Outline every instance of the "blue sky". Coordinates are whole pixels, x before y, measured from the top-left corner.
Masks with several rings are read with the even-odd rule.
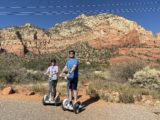
[[[0,3],[0,28],[2,28],[10,26],[17,26],[22,25],[26,23],[31,23],[42,28],[48,29],[49,28],[53,26],[54,24],[63,22],[63,21],[72,19],[81,14],[94,15],[94,14],[103,13],[108,12],[106,13],[111,13],[122,16],[130,20],[131,20],[135,21],[146,29],[151,31],[155,34],[160,31],[160,0],[1,0]]]

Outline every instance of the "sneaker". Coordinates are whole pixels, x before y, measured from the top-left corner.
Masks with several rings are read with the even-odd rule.
[[[55,100],[51,97],[50,96],[49,101],[53,101]]]
[[[71,105],[70,102],[67,106],[68,109],[71,110],[73,109],[72,103]]]
[[[55,100],[51,100],[50,103],[55,103]]]
[[[50,97],[48,101],[52,101],[52,99]]]
[[[85,106],[80,104],[79,107],[79,108],[83,108]]]

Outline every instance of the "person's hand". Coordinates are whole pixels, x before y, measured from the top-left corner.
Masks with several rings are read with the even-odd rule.
[[[60,72],[59,77],[63,77],[63,73],[61,73]]]
[[[69,73],[65,76],[69,77],[70,75],[70,73]]]

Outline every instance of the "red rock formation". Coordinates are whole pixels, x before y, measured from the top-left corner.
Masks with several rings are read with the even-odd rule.
[[[142,60],[154,62],[158,62],[156,61],[160,60],[160,49],[158,48],[120,48],[118,52],[119,55],[125,56],[129,56],[138,58]]]
[[[110,64],[123,63],[130,62],[139,61],[140,59],[136,57],[126,56],[120,56],[112,58],[108,61]]]
[[[139,36],[140,36],[138,32],[135,30],[130,31],[128,34],[123,35],[119,35],[117,32],[113,33],[106,33],[106,36],[104,37],[100,37],[97,39],[90,41],[89,40],[89,45],[97,49],[107,49],[105,48],[109,49],[122,47],[135,46],[140,45],[140,40]]]
[[[83,15],[79,16],[71,21],[67,21],[56,25],[47,31],[44,30],[30,24],[26,24],[23,26],[17,27],[13,27],[0,30],[0,40],[1,48],[5,50],[10,53],[13,53],[19,56],[24,56],[26,50],[35,54],[43,54],[57,52],[61,50],[66,48],[71,45],[81,41],[84,42],[88,42],[91,47],[98,49],[111,49],[113,48],[120,49],[116,52],[120,54],[118,55],[133,57],[142,58],[146,60],[150,60],[155,61],[160,58],[158,53],[154,55],[154,51],[158,51],[157,49],[160,45],[159,33],[155,39],[151,32],[147,31],[136,23],[128,20],[122,17],[110,14],[100,14],[95,16],[87,16]],[[151,57],[146,56],[148,50],[152,55]],[[142,49],[146,49],[144,54]]]
[[[15,93],[15,92],[12,87],[7,87],[3,89],[2,92],[3,95],[7,95]]]
[[[20,41],[19,40],[7,41],[8,40],[1,42],[1,49],[5,50],[6,52],[15,54],[16,55],[22,57],[24,57],[25,53],[24,52],[24,47]]]

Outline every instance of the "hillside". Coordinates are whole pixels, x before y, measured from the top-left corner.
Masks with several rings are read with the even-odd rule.
[[[0,42],[1,50],[10,53],[20,56],[24,57],[28,52],[31,53],[40,55],[45,54],[56,53],[64,50],[70,46],[74,46],[80,43],[87,43],[90,48],[93,48],[87,51],[89,52],[93,49],[101,50],[103,49],[115,51],[110,54],[116,54],[121,56],[138,57],[140,53],[142,59],[148,60],[159,61],[160,57],[158,54],[160,52],[159,48],[160,44],[159,33],[157,36],[153,36],[152,32],[146,30],[135,22],[126,19],[122,17],[111,14],[101,14],[93,16],[87,16],[83,14],[72,20],[63,22],[54,26],[48,30],[45,30],[28,23],[22,26],[10,27],[0,30]],[[152,49],[154,51],[152,56],[147,56],[145,55],[148,51],[152,53]],[[143,53],[140,52],[143,47]],[[134,52],[128,52],[132,50]],[[154,55],[157,58],[153,58]],[[136,49],[136,51],[133,50]],[[123,54],[122,52],[123,49]]]

